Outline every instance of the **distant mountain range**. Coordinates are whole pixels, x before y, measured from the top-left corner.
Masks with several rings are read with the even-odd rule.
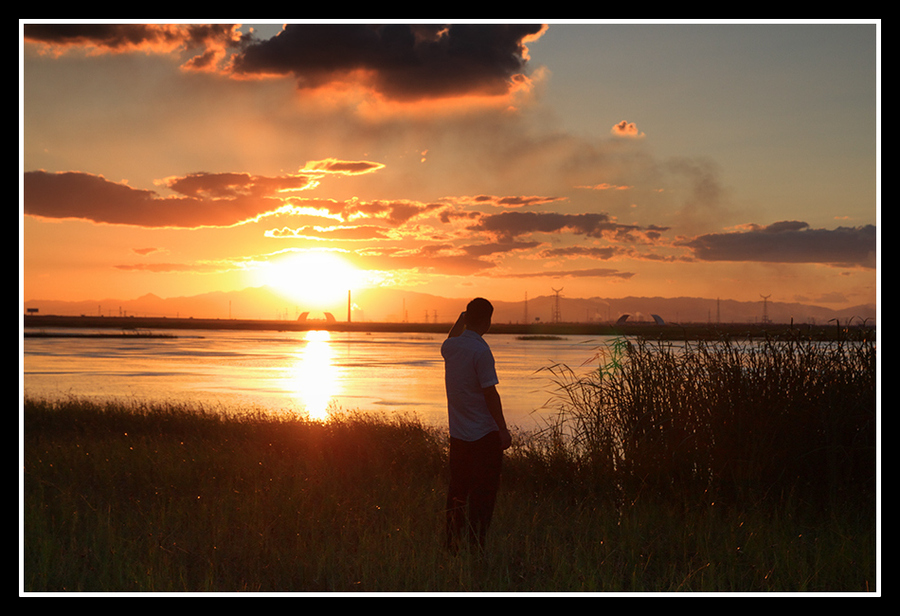
[[[765,320],[776,323],[805,323],[824,324],[836,319],[843,323],[850,319],[876,323],[876,304],[861,305],[839,310],[807,304],[770,301],[741,301],[710,298],[676,297],[575,298],[549,295],[513,302],[493,301],[495,308],[494,321],[499,323],[570,322],[614,322],[626,314],[628,322],[653,321],[655,314],[668,323],[759,323]],[[46,315],[83,315],[282,320],[295,320],[307,310],[288,301],[268,287],[257,287],[230,292],[217,292],[185,297],[162,298],[149,294],[130,300],[112,299],[73,302],[52,300],[27,300],[24,309]],[[374,288],[354,292],[351,299],[354,307],[351,315],[352,321],[389,322],[453,322],[469,299],[449,298],[403,290]],[[345,302],[329,310],[338,321],[347,321],[347,306]],[[310,311],[308,319],[325,319],[324,313]]]

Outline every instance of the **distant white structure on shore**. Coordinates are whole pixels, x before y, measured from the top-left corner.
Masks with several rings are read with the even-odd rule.
[[[320,321],[323,319],[309,319],[309,312],[307,311],[299,315],[297,319],[298,322],[304,323],[308,321]],[[324,321],[328,323],[332,323],[336,322],[336,318],[334,316],[331,312],[324,312]]]
[[[656,325],[664,326],[667,323],[659,315],[655,314],[651,314],[652,319],[653,318]],[[616,323],[617,327],[623,325],[631,315],[629,314],[624,314],[620,316]]]

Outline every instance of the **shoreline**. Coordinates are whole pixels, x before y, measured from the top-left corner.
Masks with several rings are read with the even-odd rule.
[[[605,323],[537,323],[533,324],[493,323],[490,333],[537,336],[593,335],[604,336],[639,336],[652,339],[685,340],[779,337],[830,340],[862,337],[875,340],[876,327],[861,324],[845,326],[829,323],[825,325],[758,323],[702,324],[683,324],[628,323],[620,325]],[[176,330],[188,329],[295,331],[324,330],[336,332],[401,333],[432,333],[445,334],[453,324],[449,323],[308,321],[148,317],[132,317],[39,315],[24,315],[24,328],[70,328],[117,329],[122,331],[116,334],[96,334],[95,337],[161,337],[147,330],[162,329]],[[26,337],[41,335],[34,332],[25,332]],[[46,338],[57,334],[44,333]]]
[[[159,338],[170,339],[178,337],[172,334],[156,333],[145,331],[133,331],[125,330],[120,332],[49,332],[42,331],[26,331],[22,333],[25,338],[134,338],[138,339],[153,338]]]

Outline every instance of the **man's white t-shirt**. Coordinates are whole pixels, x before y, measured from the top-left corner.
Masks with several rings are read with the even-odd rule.
[[[447,398],[450,436],[467,441],[476,441],[491,432],[499,429],[488,409],[482,389],[498,384],[493,355],[488,345],[478,333],[465,329],[460,336],[448,338],[442,343],[441,351],[445,365],[445,383]]]

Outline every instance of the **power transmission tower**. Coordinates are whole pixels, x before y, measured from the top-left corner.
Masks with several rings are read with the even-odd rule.
[[[552,289],[555,294],[553,315],[552,316],[552,321],[555,323],[559,323],[561,320],[561,316],[559,300],[560,298],[560,293],[563,289]]]
[[[762,320],[763,324],[768,324],[769,320],[767,310],[767,300],[772,294],[766,296],[760,295],[763,300],[763,313]]]

